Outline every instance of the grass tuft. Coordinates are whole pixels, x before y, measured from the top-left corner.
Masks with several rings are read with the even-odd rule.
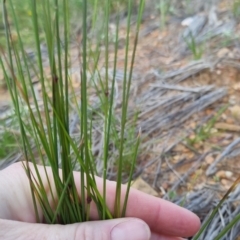
[[[113,78],[109,79],[109,71],[110,65],[109,52],[112,37],[109,32],[110,15],[113,9],[120,16],[120,5],[113,1],[107,0],[103,4],[96,0],[91,2],[83,0],[80,7],[73,10],[71,3],[66,0],[43,1],[29,0],[26,6],[31,34],[31,39],[36,62],[32,62],[27,53],[27,48],[30,44],[24,38],[23,27],[18,14],[22,9],[11,0],[3,2],[3,9],[6,44],[1,49],[0,63],[7,83],[17,117],[22,139],[22,148],[26,161],[24,167],[30,183],[37,221],[41,222],[37,202],[39,203],[46,223],[56,224],[54,223],[66,224],[91,220],[90,212],[91,202],[96,204],[100,219],[109,219],[125,216],[130,185],[135,167],[140,141],[141,133],[136,134],[129,155],[129,177],[124,200],[121,203],[122,191],[121,187],[123,172],[124,157],[126,150],[125,137],[127,129],[126,124],[128,120],[128,104],[139,30],[144,7],[144,0],[140,0],[136,25],[131,25],[131,15],[135,2],[131,0],[127,1],[128,7],[127,36],[125,50],[125,59],[122,101],[122,118],[120,122],[120,130],[117,130],[114,116],[116,75],[118,62],[118,37],[120,18],[116,19],[116,28],[114,45]],[[70,13],[81,15],[81,39],[78,46],[78,59],[80,86],[78,95],[75,91],[71,77],[72,61],[71,56],[72,22]],[[101,118],[103,137],[102,147],[103,151],[101,158],[103,168],[100,172],[95,168],[97,160],[93,151],[93,135],[96,125],[95,117],[96,113],[91,100],[92,87],[97,92],[98,100],[101,104],[97,116]],[[107,187],[106,182],[110,165],[110,147],[112,143],[118,151],[118,156],[116,160],[117,182],[114,213],[110,212],[106,204]],[[70,118],[73,112],[78,113],[79,123],[79,139],[72,136]],[[46,191],[36,164],[41,164],[45,167],[50,195]],[[78,166],[80,170],[79,176],[81,184],[80,195],[74,180],[73,172]],[[96,182],[95,175],[103,176],[103,193],[99,192]],[[37,94],[34,85],[33,78],[38,80],[41,91],[41,98]],[[100,74],[99,67],[99,59],[104,59],[105,72]],[[46,168],[49,164],[51,169],[54,185],[50,184],[49,174]],[[93,8],[95,13],[91,17],[92,25],[89,29],[89,13]],[[135,33],[133,47],[130,49],[130,34]],[[28,107],[27,116],[21,112],[22,107]],[[30,162],[34,163],[35,176],[30,167]],[[49,66],[48,72],[45,65],[46,58]],[[100,18],[103,24],[97,24]],[[17,37],[17,41],[13,38],[14,33]],[[98,36],[93,33],[104,33]],[[33,151],[33,145],[37,152]]]

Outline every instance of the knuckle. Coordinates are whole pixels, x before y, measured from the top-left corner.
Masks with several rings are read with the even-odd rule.
[[[86,240],[109,240],[109,238],[108,234],[104,231],[99,231],[93,227],[91,223],[85,223],[77,227],[76,228],[75,232],[75,236],[74,240],[79,240],[77,239]]]

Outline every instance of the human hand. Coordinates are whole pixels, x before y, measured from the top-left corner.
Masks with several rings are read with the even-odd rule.
[[[93,210],[91,216],[94,221],[89,222],[64,225],[49,225],[36,223],[35,214],[30,190],[29,181],[23,168],[22,163],[16,163],[0,172],[0,239],[9,240],[40,240],[44,239],[55,240],[132,240],[180,240],[180,237],[186,237],[194,235],[198,230],[200,226],[200,222],[197,216],[187,210],[161,199],[147,195],[134,189],[131,189],[125,218],[101,221],[96,221],[96,215]],[[113,211],[115,192],[115,182],[107,181],[107,187],[108,191],[107,204],[112,212]],[[47,190],[47,181],[43,167],[39,166],[39,170],[41,174],[43,182]],[[76,185],[80,187],[79,178],[79,173],[75,172]],[[97,182],[100,192],[102,188],[102,180],[97,178]]]

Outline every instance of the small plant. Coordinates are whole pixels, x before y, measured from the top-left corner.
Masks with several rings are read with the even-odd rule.
[[[212,129],[214,126],[216,122],[223,113],[227,108],[229,106],[224,106],[219,110],[213,118],[212,118],[205,124],[198,129],[196,130],[194,138],[186,138],[187,144],[191,146],[192,146],[197,143],[205,141],[210,138],[210,137],[212,134]]]
[[[192,53],[193,55],[194,60],[198,60],[201,59],[204,52],[204,50],[203,46],[198,44],[195,39],[191,31],[190,32],[189,36],[184,38],[184,40],[187,46]]]
[[[240,16],[240,0],[234,0],[233,2],[232,9],[233,15],[235,18],[239,18]]]
[[[128,103],[139,30],[144,7],[144,0],[139,1],[139,11],[136,24],[134,43],[130,44],[130,35],[133,31],[131,23],[131,18],[134,0],[127,1],[128,12],[124,70],[122,88],[121,118],[116,128],[114,101],[118,55],[118,36],[120,19],[119,14],[116,20],[116,29],[114,45],[114,59],[109,59],[110,44],[109,37],[109,27],[111,7],[114,1],[107,0],[103,3],[97,0],[89,2],[85,0],[81,1],[81,9],[77,8],[82,17],[81,38],[78,49],[78,60],[80,84],[79,95],[74,91],[70,72],[72,64],[70,48],[71,38],[71,18],[69,0],[29,0],[28,3],[32,27],[33,42],[37,63],[32,62],[26,52],[27,45],[22,34],[22,26],[18,18],[17,10],[19,5],[10,0],[3,2],[3,15],[5,28],[6,50],[1,46],[0,64],[9,89],[18,121],[22,139],[23,151],[26,161],[24,165],[31,187],[37,222],[41,221],[39,215],[38,202],[43,213],[45,222],[53,224],[57,223],[64,224],[87,221],[91,219],[90,210],[93,202],[96,206],[100,220],[111,219],[125,216],[131,182],[137,157],[140,140],[140,132],[131,131],[127,135],[128,109]],[[110,212],[106,204],[107,190],[106,184],[111,155],[112,145],[117,151],[117,156],[114,163],[116,174],[116,189],[114,211]],[[102,132],[101,155],[97,160],[93,152],[94,129],[99,126]],[[78,113],[79,137],[75,138],[72,134],[70,117],[73,112]],[[44,187],[37,166],[40,162],[44,167],[48,181],[49,195]],[[128,165],[128,181],[126,191],[122,192],[121,185],[123,180],[124,162],[127,156]],[[97,10],[92,18],[92,23],[101,23],[98,29],[89,29],[89,8],[93,6]],[[42,103],[37,97],[33,84],[32,78],[37,78],[40,83],[41,89]],[[42,44],[46,45],[50,74],[45,68],[43,62]],[[73,172],[78,165],[80,169],[79,178],[81,183],[80,191],[75,183]],[[91,93],[94,89],[96,93],[100,106],[96,109],[91,99]],[[103,190],[99,191],[96,181],[95,175],[102,176]],[[48,173],[45,168],[49,165],[53,175],[54,185],[50,184]],[[99,58],[104,62],[104,77],[100,75]],[[131,148],[128,146],[126,155],[126,134],[131,140]],[[102,161],[100,170],[96,168],[96,161]],[[27,107],[27,115],[22,113],[22,106]],[[110,79],[109,70],[110,66],[113,70],[113,74]],[[13,38],[13,32],[17,33],[17,42]],[[89,35],[95,31],[102,34]],[[35,175],[29,161],[33,163]],[[33,150],[33,145],[37,150],[37,154]],[[126,195],[122,203],[122,194]],[[57,198],[53,197],[56,190]],[[130,52],[132,57],[128,60]]]
[[[192,3],[191,5],[192,0],[185,0],[184,2],[184,6],[186,9],[188,14],[193,14],[194,12],[194,8],[192,8]]]
[[[1,132],[0,145],[0,159],[7,157],[7,155],[13,152],[14,152],[14,148],[16,150],[18,147],[16,140],[16,138],[12,132],[8,129],[4,129],[4,127]]]
[[[4,164],[8,164],[8,159],[16,154],[19,148],[20,145],[21,147],[21,142],[17,140],[20,138],[20,131],[14,126],[17,126],[17,122],[16,117],[15,117],[13,112],[9,114],[7,114],[7,119],[6,117],[0,120],[0,161],[2,160]]]
[[[157,6],[158,10],[159,8],[160,14],[160,25],[162,29],[166,27],[166,24],[167,16],[170,10],[171,6],[171,4],[169,0],[159,0],[159,4]]]
[[[168,197],[170,201],[172,201],[176,198],[177,194],[176,191],[172,191],[172,190],[168,192]]]

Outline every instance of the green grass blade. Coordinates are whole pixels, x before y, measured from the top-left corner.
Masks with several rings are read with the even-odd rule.
[[[210,224],[214,217],[217,213],[219,209],[222,205],[229,195],[236,187],[240,182],[240,177],[238,177],[221,200],[215,208],[208,219],[203,225],[199,231],[194,237],[193,240],[197,240],[208,226]],[[225,234],[225,230],[226,232],[228,228],[226,228],[219,234]],[[236,219],[235,218],[234,223],[231,224],[235,224]]]

